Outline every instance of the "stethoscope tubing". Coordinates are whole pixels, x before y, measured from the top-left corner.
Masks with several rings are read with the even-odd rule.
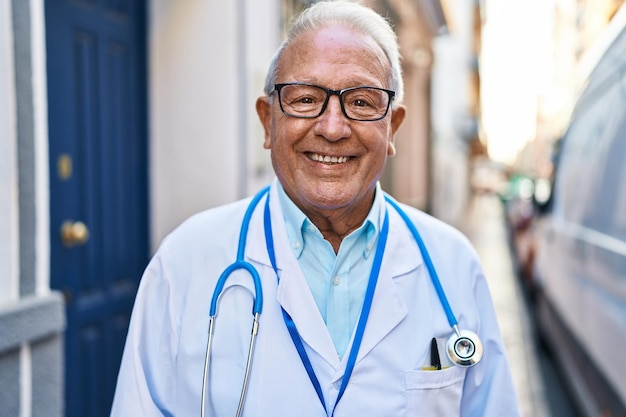
[[[422,238],[417,229],[404,210],[402,210],[396,202],[386,194],[385,199],[396,211],[404,221],[411,233],[418,246],[423,259],[429,273],[430,277],[448,321],[454,333],[448,340],[446,344],[446,353],[449,359],[458,366],[465,367],[469,367],[475,365],[481,360],[483,353],[483,347],[479,336],[472,331],[459,329],[458,322],[450,305],[428,251]],[[472,346],[469,354],[460,354],[461,346],[467,346],[468,343]]]
[[[232,273],[241,269],[248,271],[252,278],[254,286],[253,321],[248,354],[240,398],[236,415],[237,417],[241,416],[246,396],[256,339],[259,327],[259,319],[262,311],[263,303],[263,292],[260,277],[257,270],[249,262],[245,261],[245,249],[247,241],[247,237],[250,221],[256,207],[261,199],[268,193],[270,186],[268,185],[253,197],[245,212],[240,231],[236,261],[227,267],[220,276],[216,284],[211,301],[209,316],[209,326],[204,368],[201,401],[201,417],[205,417],[207,379],[210,365],[210,360],[214,331],[217,315],[217,305],[224,288],[225,283]]]
[[[424,242],[420,234],[413,223],[406,214],[393,199],[386,195],[385,196],[385,200],[393,207],[403,220],[410,231],[420,250],[421,254],[430,276],[431,280],[447,318],[449,324],[455,331],[458,335],[458,323],[441,284],[440,280]]]
[[[252,313],[254,317],[241,393],[236,416],[238,417],[242,414],[246,396],[256,339],[259,327],[259,320],[263,305],[263,293],[260,277],[257,270],[249,262],[245,261],[245,250],[250,222],[255,209],[262,198],[267,195],[265,218],[264,223],[269,223],[269,184],[253,197],[244,215],[240,231],[236,261],[227,267],[218,279],[211,300],[209,319],[209,327],[202,388],[201,411],[201,416],[205,417],[206,391],[215,324],[217,315],[217,305],[227,280],[234,271],[242,269],[249,273],[253,281],[255,294]],[[448,355],[455,364],[465,367],[474,365],[482,358],[482,345],[478,336],[473,332],[466,330],[459,330],[458,323],[442,286],[435,268],[421,236],[408,216],[391,197],[385,194],[385,201],[393,207],[403,220],[417,244],[432,282],[448,321],[454,333],[448,341]],[[471,342],[476,354],[471,357],[459,355],[456,347],[459,340]],[[266,243],[271,242],[268,249],[273,268],[277,271],[274,255],[273,238],[267,226],[265,232]],[[300,354],[301,357],[322,404],[326,408],[323,397],[320,395],[321,387],[315,386],[317,379],[311,377],[309,369],[313,367],[306,363],[308,356]],[[346,378],[342,383],[342,394],[347,382]],[[285,320],[288,328],[292,320]],[[289,329],[293,339],[295,334]],[[294,341],[297,350],[299,345]]]
[[[261,314],[263,305],[263,296],[260,278],[256,269],[249,263],[245,261],[245,249],[247,241],[247,236],[250,222],[252,215],[260,200],[268,193],[270,186],[268,185],[255,195],[249,204],[243,218],[238,243],[238,247],[236,261],[225,269],[219,278],[211,300],[210,317],[215,317],[217,313],[217,303],[227,279],[235,270],[244,269],[248,271],[252,277],[255,289],[255,296],[253,310],[253,314]]]

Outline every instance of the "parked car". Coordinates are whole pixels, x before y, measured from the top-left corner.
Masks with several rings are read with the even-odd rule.
[[[536,211],[534,200],[535,179],[526,175],[516,174],[510,178],[506,191],[501,195],[510,245],[517,274],[521,279],[525,289],[531,293],[534,286],[532,273],[534,262],[534,222]]]
[[[534,257],[533,272],[537,325],[542,338],[550,348],[570,384],[582,412],[589,416],[626,416],[626,29],[622,28],[600,59],[591,73],[574,110],[566,132],[560,143],[550,198],[534,221]]]

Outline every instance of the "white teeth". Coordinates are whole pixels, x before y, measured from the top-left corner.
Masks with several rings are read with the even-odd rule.
[[[348,157],[340,157],[332,156],[332,157],[327,155],[325,156],[318,154],[313,153],[309,154],[310,159],[314,160],[314,161],[332,164],[335,164],[344,163],[348,161]]]

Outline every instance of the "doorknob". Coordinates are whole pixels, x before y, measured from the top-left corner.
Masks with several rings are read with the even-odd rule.
[[[74,222],[70,220],[67,220],[62,224],[60,233],[62,242],[63,242],[64,246],[69,247],[77,246],[85,244],[89,238],[89,231],[87,227],[84,223],[80,221]]]

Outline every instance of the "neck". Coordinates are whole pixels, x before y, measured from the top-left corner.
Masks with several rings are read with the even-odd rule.
[[[374,193],[369,197],[364,199],[354,207],[338,208],[328,210],[308,209],[296,203],[313,224],[319,229],[325,239],[330,243],[333,248],[335,253],[338,253],[341,243],[345,237],[361,226],[367,217],[372,207],[374,199]]]
[[[325,239],[330,243],[333,248],[335,253],[338,253],[339,248],[344,238],[363,224],[367,214],[360,216],[348,216],[347,221],[341,218],[315,216],[305,213],[311,221],[320,231]]]

